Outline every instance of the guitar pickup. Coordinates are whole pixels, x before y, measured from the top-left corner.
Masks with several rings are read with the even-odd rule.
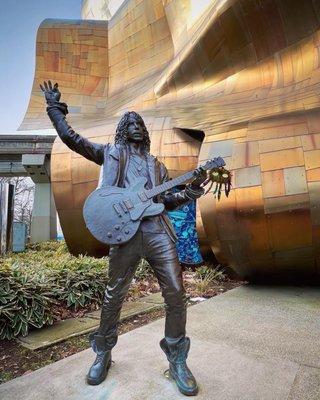
[[[119,208],[117,204],[113,204],[113,207],[115,211],[118,215],[120,217],[122,217],[122,213],[120,208]]]
[[[145,192],[142,192],[138,193],[138,195],[141,201],[144,202],[148,200],[148,198]]]
[[[125,205],[121,202],[119,204],[124,213],[127,214],[128,212],[128,211]]]
[[[126,210],[130,210],[134,208],[134,207],[131,201],[128,199],[129,200],[124,200],[123,202],[124,206],[128,209]]]

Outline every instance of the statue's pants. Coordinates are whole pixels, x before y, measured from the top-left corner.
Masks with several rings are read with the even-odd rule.
[[[101,314],[100,326],[98,331],[94,332],[89,335],[90,340],[93,350],[97,353],[102,351],[111,350],[115,345],[117,341],[118,335],[117,331],[121,309],[123,302],[135,273],[136,268],[141,258],[145,258],[149,263],[153,270],[158,280],[165,302],[166,311],[165,330],[165,337],[172,343],[177,342],[185,336],[186,314],[186,300],[185,291],[183,286],[181,269],[177,255],[176,246],[167,233],[143,232],[139,229],[136,235],[126,244],[111,247],[109,255],[109,280],[106,289]]]

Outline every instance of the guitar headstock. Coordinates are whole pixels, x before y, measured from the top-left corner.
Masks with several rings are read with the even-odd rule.
[[[213,193],[220,201],[222,189],[228,198],[232,185],[231,180],[232,175],[231,172],[224,168],[226,164],[222,157],[216,157],[208,161],[200,167],[198,169],[209,171],[210,172],[206,172],[208,178],[204,181],[204,185],[211,183],[205,194],[209,192],[214,184],[216,184]]]
[[[204,170],[212,170],[213,168],[217,168],[224,167],[226,164],[222,157],[216,157],[212,159],[207,161],[206,163],[202,164],[200,168],[201,168]]]

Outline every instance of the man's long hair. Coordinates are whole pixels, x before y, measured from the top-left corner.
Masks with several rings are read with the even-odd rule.
[[[127,135],[127,131],[129,123],[129,118],[132,117],[138,122],[142,125],[143,130],[144,134],[144,140],[142,146],[143,146],[143,150],[146,154],[150,152],[150,142],[149,133],[141,116],[137,113],[133,111],[129,111],[124,114],[120,120],[116,130],[115,140],[115,144],[126,145],[128,142]]]

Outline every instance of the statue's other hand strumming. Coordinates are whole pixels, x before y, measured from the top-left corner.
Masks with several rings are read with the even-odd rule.
[[[52,87],[52,84],[50,80],[48,80],[48,84],[45,80],[42,87],[41,83],[40,86],[40,87],[45,96],[46,101],[48,105],[51,105],[55,103],[60,101],[61,95],[61,94],[58,88],[58,83],[55,83]]]

